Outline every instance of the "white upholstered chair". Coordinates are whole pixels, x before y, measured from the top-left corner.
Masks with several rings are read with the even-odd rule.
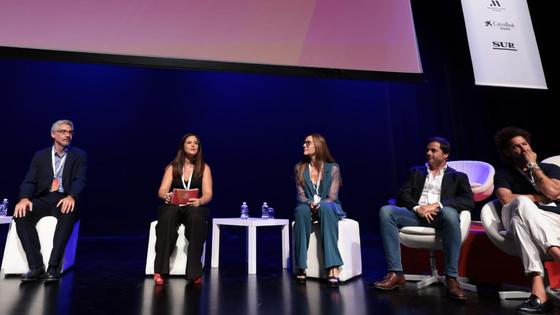
[[[556,155],[558,156],[553,156],[545,159],[541,161],[543,163],[554,164],[558,166],[560,166],[560,155]]]
[[[346,218],[339,221],[338,226],[338,248],[344,264],[340,269],[339,280],[344,281],[362,274],[361,247],[359,225],[357,221]],[[307,254],[307,261],[308,267],[306,270],[307,277],[316,278],[326,278],[326,274],[324,265],[323,250],[321,242],[319,240],[320,224],[313,224]],[[292,230],[294,224],[292,222]]]
[[[497,210],[502,208],[499,200],[495,199],[485,204],[481,210],[481,214],[480,215],[482,224],[489,239],[497,248],[509,255],[517,257],[519,256],[514,240],[511,235],[506,235],[500,212]],[[531,292],[523,291],[499,291],[499,295],[501,299],[517,299],[528,298]],[[512,259],[518,259],[513,257],[512,257]]]
[[[486,199],[493,194],[494,186],[493,178],[495,173],[493,166],[488,163],[480,161],[462,160],[464,161],[449,161],[447,164],[454,169],[466,174],[469,180],[473,194],[474,201],[481,201]]]
[[[16,230],[16,222],[14,219],[10,224],[5,246],[1,270],[2,275],[22,274],[29,271],[27,259]],[[44,264],[47,266],[52,251],[54,234],[57,223],[57,219],[53,216],[45,216],[38,221],[36,227],[39,237]],[[74,226],[73,231],[66,246],[65,252],[61,265],[60,263],[62,273],[74,265],[80,223],[78,220]]]
[[[439,250],[442,249],[442,241],[436,233],[434,228],[418,226],[411,226],[401,228],[399,233],[400,243],[407,247],[421,249],[426,249],[430,251],[430,261],[431,275],[421,275],[405,274],[405,279],[408,281],[418,281],[417,288],[421,289],[432,284],[437,282],[444,283],[444,276],[438,275],[435,258],[435,250]],[[469,232],[471,221],[471,215],[469,211],[465,210],[460,212],[461,243],[465,241]],[[458,277],[458,281],[463,289],[476,292],[476,286],[467,283],[467,279]]]
[[[444,277],[438,275],[435,260],[435,250],[442,249],[442,243],[436,234],[435,229],[428,227],[413,226],[401,228],[399,235],[401,244],[410,248],[425,249],[430,250],[430,260],[431,276],[419,275],[405,274],[405,279],[411,281],[418,281],[417,288],[420,289],[437,282],[444,282]],[[475,201],[483,200],[492,194],[494,186],[493,181],[495,171],[491,164],[479,161],[467,161],[447,161],[449,166],[458,171],[465,173],[469,180]],[[471,216],[470,212],[465,210],[460,212],[461,243],[465,241],[469,232],[471,220]],[[463,290],[476,291],[476,286],[467,283],[468,279],[464,278],[457,278]]]

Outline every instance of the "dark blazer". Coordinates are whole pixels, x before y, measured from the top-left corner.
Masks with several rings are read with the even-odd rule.
[[[440,201],[443,206],[451,207],[459,211],[474,209],[474,202],[471,188],[466,174],[459,172],[448,166],[445,172],[442,180],[441,195]],[[412,167],[410,177],[401,188],[397,197],[397,206],[405,207],[411,210],[417,205],[422,193],[426,178],[428,174],[426,165]]]
[[[20,187],[20,199],[25,198],[33,199],[39,197],[48,193],[50,189],[53,178],[52,159],[52,146],[36,152],[32,160],[28,171]],[[75,147],[70,147],[64,166],[62,183],[65,193],[71,195],[77,199],[85,187],[86,183],[87,156],[86,152]]]

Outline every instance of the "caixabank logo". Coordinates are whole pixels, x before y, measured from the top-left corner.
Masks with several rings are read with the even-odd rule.
[[[517,51],[518,50],[516,44],[512,42],[502,41],[493,41],[492,44],[492,49],[495,50],[513,51]]]
[[[488,3],[487,8],[492,11],[500,12],[505,10],[506,8],[503,6],[502,1],[503,0],[490,0]]]
[[[513,23],[505,22],[501,22],[489,20],[490,21],[484,21],[485,28],[486,27],[495,28],[508,31],[513,29],[514,27],[515,29],[515,24]]]

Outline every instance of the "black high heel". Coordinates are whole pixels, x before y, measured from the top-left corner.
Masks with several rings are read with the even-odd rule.
[[[299,283],[305,283],[306,281],[306,274],[304,269],[299,269],[295,277],[296,281]]]
[[[338,287],[341,283],[339,277],[333,276],[328,276],[327,281],[328,286],[333,288]]]

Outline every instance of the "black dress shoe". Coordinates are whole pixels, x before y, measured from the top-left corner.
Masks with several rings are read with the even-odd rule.
[[[44,277],[44,281],[47,282],[55,282],[59,281],[61,276],[59,270],[58,272],[58,268],[53,267],[49,267]]]
[[[20,278],[22,282],[30,282],[40,280],[45,273],[45,270],[43,266],[40,266],[42,267],[32,269],[28,272],[22,275]]]
[[[550,299],[543,303],[541,303],[540,299],[534,295],[532,295],[515,309],[519,312],[522,312],[534,314],[544,314],[552,310],[552,300]]]

